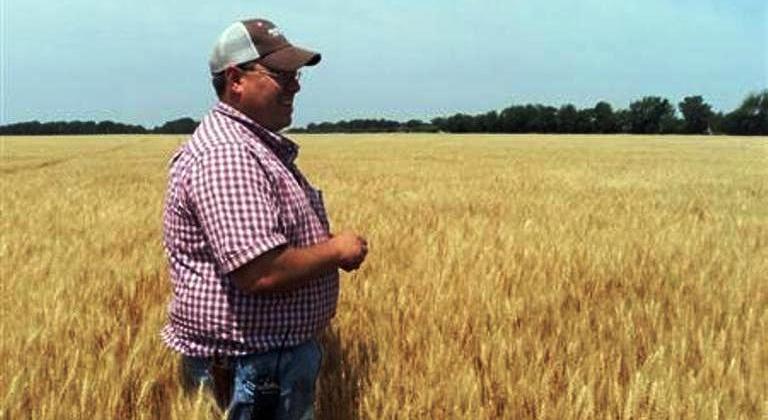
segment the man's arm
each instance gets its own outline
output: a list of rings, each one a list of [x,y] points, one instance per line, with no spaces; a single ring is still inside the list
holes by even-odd
[[[256,294],[288,291],[300,287],[307,281],[340,268],[350,271],[358,268],[367,254],[367,244],[364,238],[349,232],[342,233],[325,242],[304,248],[296,248],[284,246],[270,250],[233,271],[231,275],[236,286],[247,292]]]

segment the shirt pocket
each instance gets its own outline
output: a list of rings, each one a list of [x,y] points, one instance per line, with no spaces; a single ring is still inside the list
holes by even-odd
[[[310,204],[315,213],[326,232],[326,233],[330,233],[330,227],[329,222],[325,208],[324,198],[322,190],[311,187],[308,188]]]

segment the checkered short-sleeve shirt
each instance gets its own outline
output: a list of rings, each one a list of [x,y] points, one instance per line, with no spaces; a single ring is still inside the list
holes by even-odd
[[[189,356],[234,355],[265,351],[285,345],[296,345],[314,336],[329,323],[335,312],[338,295],[338,273],[334,272],[309,281],[301,288],[288,292],[259,295],[246,293],[234,285],[229,273],[277,246],[306,247],[329,240],[329,227],[321,192],[312,187],[294,164],[299,147],[286,138],[262,128],[240,112],[223,103],[218,103],[203,120],[193,135],[172,157],[163,218],[164,244],[168,258],[173,291],[168,320],[162,332],[163,339],[172,348]]]

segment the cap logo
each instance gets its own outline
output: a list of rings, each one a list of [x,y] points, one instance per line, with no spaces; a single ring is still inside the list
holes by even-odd
[[[270,36],[275,37],[281,36],[282,35],[279,29],[275,27],[268,29],[267,32]]]

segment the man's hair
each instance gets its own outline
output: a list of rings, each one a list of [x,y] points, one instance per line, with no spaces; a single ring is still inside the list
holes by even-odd
[[[225,89],[226,85],[226,80],[224,72],[220,72],[213,75],[212,80],[212,84],[218,98],[221,99]]]
[[[225,71],[221,71],[221,72],[213,74],[212,79],[212,84],[217,96],[221,98],[225,91],[226,87],[226,80]],[[241,70],[246,71],[253,70],[258,60],[253,60],[242,63],[235,65]]]

